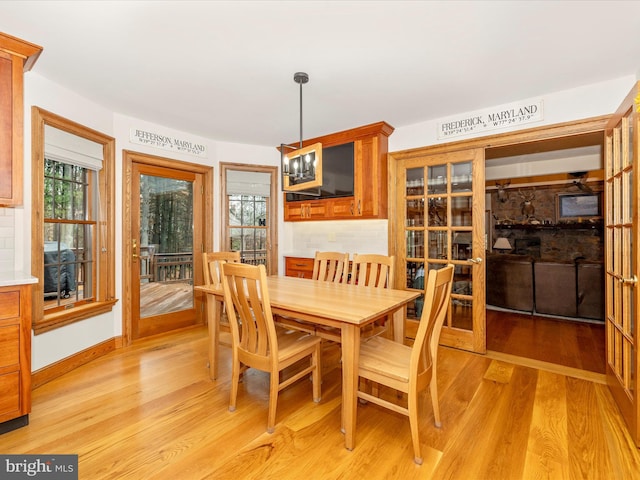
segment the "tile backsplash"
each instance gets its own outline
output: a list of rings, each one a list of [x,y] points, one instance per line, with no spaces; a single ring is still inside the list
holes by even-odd
[[[316,251],[336,251],[362,254],[367,253],[388,254],[388,220],[345,220],[345,221],[291,222],[289,225],[292,230],[293,245],[288,245],[281,250],[284,255],[313,257]]]
[[[4,208],[0,207],[0,271],[5,271],[14,270],[15,242],[15,211],[11,208]]]

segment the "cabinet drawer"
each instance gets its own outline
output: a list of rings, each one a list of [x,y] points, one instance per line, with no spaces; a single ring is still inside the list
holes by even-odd
[[[11,290],[9,291],[4,291],[0,292],[0,320],[15,318],[20,318],[20,290]]]
[[[20,374],[16,372],[14,373],[9,373],[4,375],[0,375],[0,391],[3,392],[0,396],[0,423],[20,415]]]
[[[285,257],[285,275],[289,276],[305,278],[312,278],[314,260],[313,258],[295,257]]]
[[[20,332],[19,325],[8,325],[10,326],[0,327],[0,368],[11,366],[19,366],[19,360]]]

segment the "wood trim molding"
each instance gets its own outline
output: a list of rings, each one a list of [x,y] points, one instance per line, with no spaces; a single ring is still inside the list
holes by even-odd
[[[203,197],[202,234],[203,250],[210,251],[213,247],[213,180],[214,170],[212,166],[199,164],[128,150],[122,150],[122,187],[123,191],[122,214],[122,278],[123,288],[121,301],[122,305],[122,345],[129,345],[133,342],[132,319],[132,275],[130,258],[133,253],[132,242],[131,222],[132,216],[132,183],[134,164],[179,170],[202,175],[202,193]],[[204,294],[200,297],[196,296],[196,302],[204,301]],[[193,281],[202,283],[202,277],[196,277]],[[205,315],[203,309],[202,311],[196,306],[199,315]],[[202,261],[194,259],[194,265],[200,265]],[[200,250],[193,253],[200,254]]]
[[[122,337],[114,337],[72,355],[40,369],[32,373],[31,383],[33,389],[37,388],[79,367],[111,352],[122,346]]]

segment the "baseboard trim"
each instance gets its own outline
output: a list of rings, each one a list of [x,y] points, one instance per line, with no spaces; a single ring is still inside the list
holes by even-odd
[[[31,381],[32,389],[37,388],[95,359],[113,351],[122,346],[122,337],[115,337],[95,345],[33,372]]]

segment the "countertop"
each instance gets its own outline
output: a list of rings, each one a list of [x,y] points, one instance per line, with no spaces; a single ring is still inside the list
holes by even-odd
[[[34,284],[38,282],[38,278],[31,275],[22,271],[0,271],[0,287],[21,285],[28,284]]]

